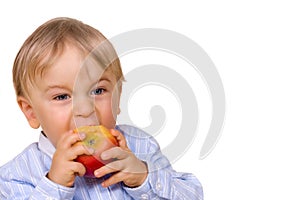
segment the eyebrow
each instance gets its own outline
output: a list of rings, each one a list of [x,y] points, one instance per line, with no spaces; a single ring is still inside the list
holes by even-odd
[[[105,77],[101,76],[101,78],[96,82],[98,83],[102,81],[113,82],[111,80]]]
[[[103,72],[99,78],[95,83],[98,83],[102,81],[106,81],[110,83],[113,82],[106,76],[108,76],[107,73]]]
[[[43,91],[48,92],[50,90],[54,89],[58,89],[67,90],[71,92],[72,92],[72,91],[64,86],[58,84],[55,84],[47,86],[45,90]],[[108,78],[106,76],[102,75],[97,81],[90,85],[94,85],[99,83],[103,81],[108,81],[106,82],[112,83],[112,81]]]
[[[69,89],[61,85],[50,85],[46,87],[45,92],[48,92],[49,90],[56,89],[61,89],[71,91]]]
[[[44,91],[47,92],[50,90],[55,89],[59,89],[66,90],[70,92],[72,92],[72,91],[64,86],[60,85],[49,85],[49,87],[48,85]],[[103,79],[102,76],[99,80],[92,84],[90,85],[94,85],[99,83],[103,81],[106,81],[110,83],[112,82],[111,80],[105,77]]]

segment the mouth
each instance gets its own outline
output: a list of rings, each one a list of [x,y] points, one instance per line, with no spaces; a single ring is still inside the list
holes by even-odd
[[[77,124],[76,123],[75,128],[77,128],[85,126],[98,126],[101,124],[97,123],[93,123],[89,124],[83,123],[81,124]]]
[[[83,126],[94,126],[101,125],[100,121],[97,116],[95,112],[94,112],[89,115],[85,116],[81,115],[74,115],[73,118],[74,127],[77,128]]]

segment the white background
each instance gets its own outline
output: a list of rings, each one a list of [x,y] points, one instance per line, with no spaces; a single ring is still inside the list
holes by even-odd
[[[1,26],[0,49],[0,121],[1,125],[0,154],[0,166],[14,157],[30,143],[36,141],[38,137],[38,131],[32,130],[19,110],[16,103],[12,83],[11,70],[14,58],[25,39],[41,24],[52,17],[63,16],[74,17],[97,28],[109,38],[126,31],[139,28],[160,28],[169,29],[183,34],[198,43],[208,54],[216,65],[224,84],[226,96],[226,119],[222,135],[216,147],[210,155],[203,160],[198,159],[201,145],[203,141],[205,131],[199,129],[199,135],[185,155],[174,163],[174,168],[180,171],[192,172],[199,178],[204,188],[205,199],[215,200],[226,199],[236,200],[245,199],[299,199],[300,164],[299,159],[300,146],[299,127],[300,100],[299,89],[300,81],[299,77],[300,29],[300,7],[296,1],[289,0],[279,1],[258,0],[246,1],[236,0],[184,1],[124,1],[46,1],[10,1],[0,1],[0,22]],[[204,100],[200,106],[207,113],[207,117],[202,113],[201,119],[204,123],[203,129],[207,129],[209,116],[209,102]],[[164,146],[166,136],[158,138],[159,142]],[[204,92],[203,99],[207,98]]]

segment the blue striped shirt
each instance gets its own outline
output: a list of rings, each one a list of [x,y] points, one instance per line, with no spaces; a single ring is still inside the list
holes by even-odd
[[[50,168],[51,164],[51,159],[55,150],[54,146],[50,142],[42,133],[38,143],[34,143],[27,147],[24,151],[11,161],[0,168],[0,200],[37,199],[37,200],[48,199],[60,199],[67,200],[76,199],[80,200],[89,199],[109,200],[132,199],[188,199],[190,200],[203,199],[203,195],[202,186],[195,176],[189,173],[180,173],[173,170],[168,160],[161,152],[159,146],[153,137],[134,127],[125,125],[120,125],[115,127],[122,132],[126,138],[128,146],[137,157],[147,163],[149,172],[146,180],[141,186],[134,188],[129,188],[121,183],[115,184],[107,188],[103,188],[100,184],[105,177],[90,179],[92,178],[76,177],[74,187],[65,187],[55,183],[45,177]]]

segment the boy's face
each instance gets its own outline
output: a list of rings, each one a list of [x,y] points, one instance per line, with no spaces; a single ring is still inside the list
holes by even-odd
[[[115,118],[119,111],[119,106],[120,92],[117,86],[117,80],[110,70],[103,71],[100,67],[95,67],[88,65],[85,67],[80,67],[84,58],[80,52],[75,48],[71,46],[66,46],[64,52],[57,60],[45,73],[42,78],[37,78],[34,86],[29,89],[29,94],[30,100],[28,103],[32,110],[28,115],[23,111],[32,127],[36,129],[36,123],[40,124],[44,132],[55,147],[61,135],[66,132],[82,125],[97,125],[101,124],[109,128],[114,128],[116,123]],[[33,118],[33,121],[29,121]]]

